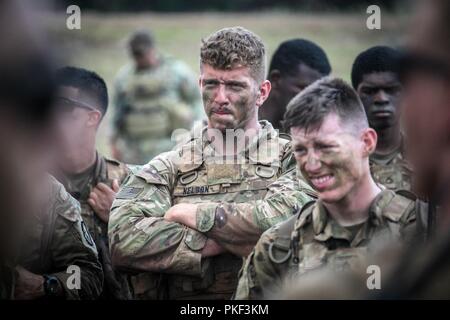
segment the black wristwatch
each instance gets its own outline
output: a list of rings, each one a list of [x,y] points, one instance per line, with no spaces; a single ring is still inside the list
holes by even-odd
[[[58,296],[59,282],[57,278],[53,276],[49,275],[43,275],[44,279],[44,291],[46,296],[50,297],[54,297]]]

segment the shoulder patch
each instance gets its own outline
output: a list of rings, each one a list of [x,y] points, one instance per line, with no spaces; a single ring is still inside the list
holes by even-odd
[[[130,186],[128,187],[124,187],[120,189],[116,196],[117,199],[133,199],[137,197],[144,189],[143,187],[134,187]]]
[[[97,254],[97,249],[94,241],[85,223],[81,218],[77,223],[77,228],[80,234],[82,241],[84,245],[85,246],[90,249],[96,254]]]
[[[160,184],[167,185],[167,184],[162,178],[158,171],[154,166],[148,164],[144,166],[134,175],[143,179],[148,183],[153,184]]]

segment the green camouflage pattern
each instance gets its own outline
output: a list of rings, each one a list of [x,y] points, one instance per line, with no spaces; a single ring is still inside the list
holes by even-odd
[[[371,155],[370,160],[370,169],[373,177],[376,182],[383,185],[389,189],[394,190],[411,190],[411,184],[412,170],[405,158],[401,150],[399,149],[393,153],[383,157],[379,156]]]
[[[131,298],[131,294],[128,282],[124,276],[113,270],[109,250],[109,243],[107,233],[107,224],[99,219],[87,201],[91,192],[95,187],[100,182],[112,187],[113,180],[117,180],[120,186],[128,174],[129,170],[126,165],[115,160],[104,157],[97,153],[97,157],[90,179],[79,190],[76,186],[72,185],[70,179],[63,177],[58,177],[65,187],[68,192],[80,203],[82,217],[87,226],[93,238],[99,252],[99,257],[104,273],[104,287],[102,291],[102,298],[117,299],[127,299]]]
[[[295,205],[300,206],[311,199],[312,189],[302,180],[292,178],[297,174],[289,140],[281,139],[268,122],[261,121],[262,129],[247,149],[240,154],[248,161],[219,164],[207,139],[196,138],[176,150],[162,154],[151,161],[138,172],[132,174],[122,186],[112,206],[109,228],[112,259],[116,266],[129,272],[145,272],[135,277],[134,290],[136,298],[155,299],[159,298],[178,299],[188,298],[203,299],[226,299],[231,297],[237,283],[237,274],[242,264],[242,259],[239,254],[242,247],[254,245],[263,231],[293,214]],[[194,230],[180,224],[164,220],[164,215],[171,206],[181,203],[197,203],[197,226],[200,231]],[[202,258],[201,252],[208,238],[212,238],[229,251],[213,258]],[[261,150],[277,150],[269,154]]]
[[[361,264],[365,262],[368,253],[387,243],[401,240],[410,243],[417,231],[415,224],[416,220],[416,201],[398,194],[390,190],[384,190],[376,197],[369,209],[369,218],[357,229],[355,234],[340,225],[330,217],[320,200],[315,203],[311,202],[305,205],[300,213],[266,231],[261,237],[253,251],[247,258],[240,272],[238,285],[234,299],[258,299],[270,297],[276,292],[282,292],[282,288],[288,283],[292,282],[309,273],[325,267],[336,272],[341,272],[349,270],[361,270]]]
[[[103,274],[101,265],[98,259],[97,248],[86,226],[81,217],[80,205],[64,188],[55,178],[49,176],[49,200],[43,210],[32,217],[28,223],[27,233],[21,249],[19,264],[33,273],[51,275],[56,277],[65,294],[65,298],[70,300],[77,299],[95,299],[101,294],[103,283]],[[78,266],[81,271],[81,279],[80,290],[68,288],[68,279],[72,274],[66,270],[72,265]]]
[[[161,56],[159,65],[153,69],[136,72],[134,66],[128,65],[120,70],[116,80],[114,101],[112,135],[117,141],[117,146],[122,155],[122,162],[133,164],[144,164],[158,154],[171,150],[176,145],[171,139],[172,132],[178,128],[190,129],[194,121],[203,117],[203,110],[197,80],[185,64],[172,58]]]

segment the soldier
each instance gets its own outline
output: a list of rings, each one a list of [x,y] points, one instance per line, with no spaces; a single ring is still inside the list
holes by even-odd
[[[260,38],[242,27],[232,27],[217,31],[203,41],[200,54],[201,76],[199,82],[208,123],[201,134],[176,150],[162,154],[152,160],[138,172],[130,176],[121,188],[112,206],[109,226],[112,260],[118,268],[136,273],[143,272],[134,279],[134,288],[138,298],[199,299],[223,299],[230,298],[236,286],[237,274],[242,264],[242,257],[249,253],[263,231],[290,216],[295,209],[310,199],[311,190],[294,169],[294,164],[289,141],[278,137],[277,133],[268,121],[258,121],[257,111],[269,94],[271,82],[264,80],[265,68],[265,48]]]
[[[1,204],[0,219],[0,299],[10,299],[14,298],[15,266],[15,261],[18,230],[21,222],[26,219],[33,208],[32,199],[36,189],[40,188],[41,163],[45,162],[52,144],[51,135],[53,112],[52,97],[54,93],[54,83],[52,79],[52,70],[49,55],[50,46],[42,40],[38,25],[26,3],[5,0],[0,2],[0,111],[0,187],[0,200]]]
[[[260,118],[267,120],[273,125],[275,129],[283,130],[281,123],[287,105],[291,99],[309,85],[320,78],[330,74],[331,68],[326,54],[321,47],[311,41],[303,39],[293,39],[281,43],[272,58],[269,69],[268,79],[272,85],[272,89],[268,99],[260,109],[259,114]]]
[[[62,298],[67,299],[95,299],[101,294],[103,280],[103,274],[101,265],[98,259],[96,246],[88,230],[81,217],[79,203],[67,193],[63,186],[49,175],[39,191],[42,196],[41,205],[36,206],[41,209],[24,221],[22,241],[20,245],[20,254],[18,260],[19,264],[16,268],[17,277],[15,282],[14,299]]]
[[[421,247],[417,246],[397,257],[397,264],[378,298],[423,299],[450,299],[450,254],[450,232],[450,142],[448,138],[450,134],[450,44],[448,40],[450,35],[450,2],[443,0],[421,1],[418,13],[411,24],[413,32],[408,44],[409,52],[402,60],[401,67],[402,80],[405,84],[403,101],[405,130],[408,142],[413,148],[408,149],[408,157],[414,166],[416,178],[413,188],[424,198],[429,198],[439,205],[434,234],[430,242]]]
[[[415,220],[415,201],[378,185],[374,182],[369,169],[369,156],[375,150],[377,139],[376,131],[368,127],[368,122],[362,104],[355,91],[342,80],[328,77],[314,83],[297,96],[289,103],[284,122],[286,128],[292,134],[294,154],[302,174],[318,193],[318,201],[304,205],[301,212],[265,232],[261,237],[252,253],[248,257],[242,270],[236,294],[236,299],[250,299],[266,297],[281,288],[285,282],[308,275],[309,271],[325,267],[335,270],[346,270],[356,268],[363,262],[367,252],[376,249],[381,242],[402,240],[409,241],[415,232],[413,227]]]
[[[101,121],[106,114],[108,103],[108,94],[106,85],[103,79],[95,73],[81,68],[71,67],[65,67],[57,71],[56,79],[58,86],[58,93],[56,99],[58,110],[59,140],[57,162],[57,177],[63,184],[67,190],[81,205],[81,214],[96,244],[105,275],[104,289],[102,294],[103,298],[125,299],[130,298],[130,294],[126,279],[113,271],[110,259],[107,232],[107,226],[110,208],[121,183],[128,174],[128,169],[124,164],[100,155],[96,148],[96,134]]]
[[[400,98],[402,86],[398,74],[398,61],[400,53],[395,49],[384,46],[375,46],[361,53],[356,58],[351,71],[352,84],[362,101],[368,118],[370,127],[376,130],[378,138],[376,150],[370,157],[371,172],[376,182],[380,183],[391,189],[411,189],[411,181],[412,171],[404,156],[404,143],[401,132],[400,119],[401,110],[400,105]]]
[[[175,144],[171,139],[171,135],[174,130],[180,128],[189,129],[194,121],[200,118],[201,104],[199,92],[194,78],[191,72],[185,64],[170,57],[164,56],[156,51],[152,34],[146,31],[137,31],[131,37],[129,44],[129,49],[134,61],[134,65],[126,65],[119,72],[116,79],[111,142],[112,153],[115,158],[130,164],[143,164],[160,153],[170,150]]]

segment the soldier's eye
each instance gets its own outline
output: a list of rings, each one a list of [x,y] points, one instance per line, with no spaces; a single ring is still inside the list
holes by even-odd
[[[240,91],[244,89],[244,86],[242,84],[238,83],[229,83],[228,85],[227,83],[227,88],[228,88],[233,91]]]
[[[296,147],[294,150],[294,154],[297,156],[301,156],[306,154],[307,153],[307,149],[304,147]]]
[[[218,86],[219,84],[219,82],[215,81],[204,81],[204,86],[207,88],[214,88]]]

